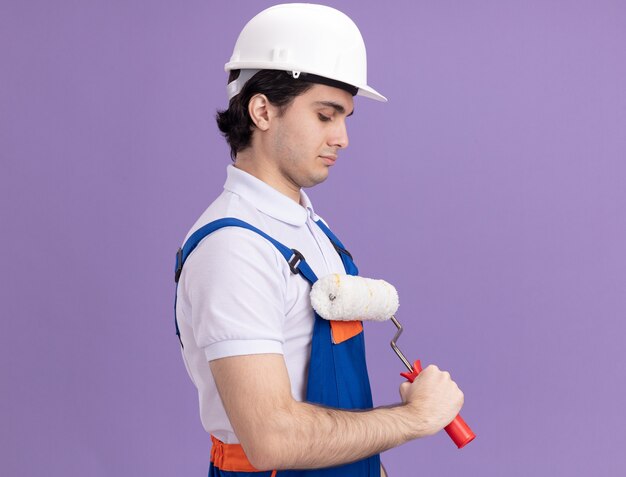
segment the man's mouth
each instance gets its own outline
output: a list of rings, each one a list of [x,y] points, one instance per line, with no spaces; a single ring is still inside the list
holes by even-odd
[[[333,163],[335,163],[337,159],[337,155],[329,154],[328,155],[324,155],[318,156],[322,158],[325,164],[330,166],[335,164]]]

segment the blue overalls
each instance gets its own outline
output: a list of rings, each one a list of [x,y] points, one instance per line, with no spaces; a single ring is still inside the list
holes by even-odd
[[[323,319],[315,313],[315,317],[307,384],[306,401],[340,409],[369,409],[373,407],[370,385],[366,366],[364,340],[361,323],[355,331],[354,323],[345,322],[348,328],[352,325],[352,331],[341,333],[342,326],[345,332],[346,326],[340,322],[331,322]],[[376,455],[353,463],[331,468],[308,470],[258,471],[249,464],[231,464],[235,462],[247,461],[240,446],[223,444],[213,437],[212,458],[208,477],[380,477],[380,456]],[[223,227],[241,227],[257,233],[272,243],[279,251],[288,263],[293,274],[298,273],[312,285],[317,281],[317,277],[300,252],[285,246],[260,230],[241,220],[233,218],[223,218],[205,225],[192,234],[177,254],[176,261],[175,278],[177,284],[184,262],[202,239],[211,233]],[[358,270],[350,255],[339,240],[322,221],[315,222],[327,236],[341,257],[346,273],[352,275],[358,275]],[[180,333],[176,321],[176,332],[180,340]],[[336,328],[340,333],[334,334]],[[340,334],[344,336],[337,339]]]

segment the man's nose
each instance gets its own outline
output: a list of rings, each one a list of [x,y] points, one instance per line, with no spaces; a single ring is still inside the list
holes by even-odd
[[[349,143],[347,128],[345,121],[338,121],[335,129],[334,127],[333,133],[328,142],[329,146],[340,148],[346,148]]]

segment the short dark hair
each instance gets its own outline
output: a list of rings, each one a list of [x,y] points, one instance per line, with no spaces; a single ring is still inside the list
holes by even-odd
[[[248,80],[240,92],[230,100],[228,109],[217,112],[216,119],[218,127],[231,148],[230,157],[234,161],[237,153],[249,147],[255,126],[248,112],[248,105],[251,98],[256,94],[264,94],[273,105],[279,107],[279,113],[282,114],[296,97],[310,89],[314,83],[301,79],[295,79],[287,71],[271,70],[261,70]],[[238,77],[240,70],[234,70],[230,72],[229,83]]]

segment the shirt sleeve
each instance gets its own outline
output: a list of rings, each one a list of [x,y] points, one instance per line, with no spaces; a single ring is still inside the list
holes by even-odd
[[[212,233],[200,243],[185,262],[181,282],[191,308],[191,323],[197,345],[203,350],[208,361],[230,356],[271,353],[283,354],[285,310],[284,300],[286,284],[283,272],[282,257],[271,243],[254,232],[237,227],[228,227]]]

